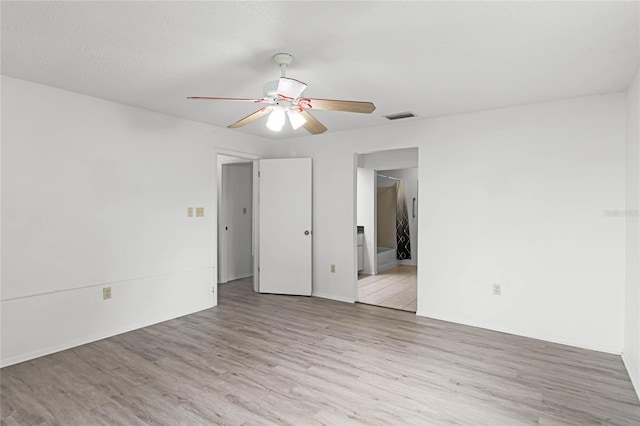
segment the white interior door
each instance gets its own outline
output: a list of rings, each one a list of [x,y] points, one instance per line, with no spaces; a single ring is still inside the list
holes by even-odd
[[[312,163],[310,158],[297,158],[295,159],[277,159],[259,160],[259,244],[259,292],[266,293],[301,295],[311,295],[312,281]]]

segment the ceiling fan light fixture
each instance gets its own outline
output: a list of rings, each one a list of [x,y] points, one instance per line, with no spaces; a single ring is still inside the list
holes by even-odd
[[[268,115],[266,127],[272,131],[277,132],[281,131],[288,117],[294,131],[302,127],[308,132],[313,135],[324,133],[328,129],[307,110],[343,111],[348,112],[370,114],[375,110],[375,106],[372,102],[331,99],[310,98],[302,97],[303,93],[307,87],[307,83],[285,76],[285,70],[293,61],[292,55],[285,53],[277,53],[273,58],[276,64],[280,66],[282,75],[279,79],[267,82],[263,87],[263,97],[258,99],[252,98],[237,98],[215,97],[191,96],[186,99],[214,101],[228,101],[263,104],[262,108],[227,126],[233,129],[240,128],[256,121]]]
[[[287,114],[293,130],[297,130],[299,128],[307,122],[306,118],[296,110],[291,109],[287,111]]]
[[[273,110],[270,114],[268,119],[266,125],[270,130],[278,132],[282,130],[286,120],[285,111],[283,107],[279,105],[275,105]]]

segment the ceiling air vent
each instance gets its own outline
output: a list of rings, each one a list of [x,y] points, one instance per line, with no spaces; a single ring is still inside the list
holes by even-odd
[[[411,112],[403,112],[399,113],[391,114],[385,116],[383,116],[389,120],[396,120],[410,118],[416,116]]]

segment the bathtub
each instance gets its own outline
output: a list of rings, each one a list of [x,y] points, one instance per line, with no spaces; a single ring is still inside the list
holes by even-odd
[[[401,262],[397,259],[396,252],[396,248],[381,247],[377,247],[377,273],[380,273],[384,271],[398,266]]]

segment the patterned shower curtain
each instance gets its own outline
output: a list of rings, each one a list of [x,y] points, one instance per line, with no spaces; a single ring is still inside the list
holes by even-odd
[[[397,249],[397,259],[402,260],[411,259],[410,234],[407,205],[405,196],[404,181],[399,179],[396,183],[397,202],[396,209],[396,227]]]

